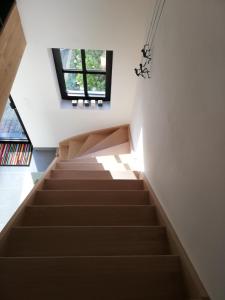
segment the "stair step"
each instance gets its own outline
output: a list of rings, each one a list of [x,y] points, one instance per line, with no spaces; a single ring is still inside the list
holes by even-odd
[[[69,169],[76,170],[97,170],[105,170],[103,165],[96,162],[79,162],[71,160],[68,160],[68,162],[62,161],[64,162],[58,162],[55,167],[55,170],[60,169],[60,170],[62,169],[71,170]]]
[[[27,206],[23,220],[21,225],[26,226],[142,226],[155,225],[157,224],[155,207],[150,205],[134,206],[49,206],[43,205],[45,206]]]
[[[85,140],[73,140],[69,142],[68,150],[68,154],[67,159],[71,159],[72,158],[78,154]]]
[[[90,171],[94,170],[99,171],[104,170],[102,171],[113,170],[122,171],[129,170],[124,164],[120,163],[109,164],[105,163],[104,164],[98,163],[94,163],[76,162],[77,161],[74,162],[70,160],[68,163],[62,162],[57,163],[55,169],[56,170],[85,170]]]
[[[80,149],[78,153],[80,155],[84,153],[92,147],[94,146],[101,141],[105,139],[108,135],[106,134],[90,134],[87,138],[86,140]]]
[[[34,203],[36,205],[145,205],[150,203],[149,199],[149,195],[148,191],[137,190],[127,191],[122,191],[110,190],[106,191],[102,190],[101,191],[93,190],[85,191],[87,190],[81,190],[74,191],[70,190],[56,190],[58,191],[52,190],[45,190],[41,191],[37,191],[35,196]]]
[[[59,147],[59,157],[64,160],[65,158],[66,160],[68,156],[69,146],[68,145],[63,145]]]
[[[131,142],[126,142],[118,145],[116,145],[93,152],[87,153],[87,152],[83,154],[83,158],[94,157],[107,156],[113,155],[114,156],[116,155],[127,154],[131,152],[130,143]]]
[[[8,239],[6,243],[5,256],[73,256],[80,255],[84,256],[93,255],[136,255],[169,254],[168,244],[166,238],[166,232],[164,226],[76,226],[70,226],[66,227],[58,226],[42,226],[38,227],[14,227],[11,231]]]
[[[105,138],[105,139],[95,145],[89,149],[83,154],[86,154],[96,152],[100,150],[108,148],[124,143],[128,141],[128,128],[126,127],[122,127],[116,130]]]
[[[58,179],[109,179],[107,180],[113,179],[111,173],[108,171],[102,171],[104,170],[99,171],[95,171],[91,170],[92,171],[78,170],[52,170],[50,176],[51,178]]]
[[[181,279],[179,257],[170,255],[172,256],[152,256],[94,257],[44,257],[0,258],[0,286],[2,299],[7,300],[17,299],[48,300],[77,299],[88,300],[92,299],[105,300],[123,300],[127,299],[138,300],[184,300],[183,287]]]
[[[44,182],[44,189],[46,189],[53,190],[51,189],[58,190],[114,190],[112,189],[119,190],[144,190],[144,185],[143,180],[77,180],[67,179],[69,180],[63,179],[46,179]]]
[[[83,157],[77,156],[79,157],[76,157],[70,160],[70,163],[74,162],[85,163],[98,163],[97,159],[94,157]],[[62,163],[66,162],[65,163],[69,161],[65,160],[60,160],[60,164],[62,161]]]
[[[116,170],[108,171],[102,171],[104,170],[99,171],[95,171],[91,170],[92,171],[82,170],[52,170],[49,178],[58,179],[106,179],[110,180],[115,179],[133,179],[133,180],[137,179],[136,176],[133,171],[114,171]]]

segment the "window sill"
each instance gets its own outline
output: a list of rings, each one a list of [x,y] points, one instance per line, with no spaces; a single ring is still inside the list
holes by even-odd
[[[110,101],[105,101],[103,104],[103,106],[99,106],[95,104],[93,105],[92,103],[90,106],[86,106],[80,103],[79,102],[77,106],[73,106],[71,101],[65,100],[61,100],[60,107],[60,108],[65,109],[80,110],[90,111],[97,110],[109,110],[111,106]]]

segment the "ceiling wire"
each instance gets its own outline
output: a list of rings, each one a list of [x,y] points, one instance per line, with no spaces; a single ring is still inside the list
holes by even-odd
[[[134,69],[135,72],[138,77],[147,78],[151,78],[152,61],[153,57],[152,55],[153,45],[156,35],[158,27],[162,14],[165,4],[166,0],[156,0],[154,5],[152,18],[148,29],[145,43],[142,50],[141,51],[142,53],[141,62],[139,65],[139,67]]]
[[[146,45],[148,43],[152,34],[153,29],[155,25],[156,20],[160,5],[161,0],[156,0],[155,3],[153,12],[153,16],[152,17],[150,26],[148,32],[146,41]]]
[[[153,45],[154,41],[157,31],[158,27],[162,14],[165,4],[166,0],[162,0],[161,2],[159,1],[160,3],[158,8],[160,8],[157,11],[157,18],[156,18],[154,23],[155,27],[155,30],[152,30],[152,37],[151,41],[149,38],[148,42],[150,45],[151,46]]]
[[[160,19],[161,19],[162,14],[165,4],[166,0],[156,0],[155,3],[154,7],[153,14],[149,28],[147,35],[146,41],[144,47],[147,45],[148,48],[152,51],[153,44],[157,31]],[[140,62],[143,63],[144,59],[143,55]]]

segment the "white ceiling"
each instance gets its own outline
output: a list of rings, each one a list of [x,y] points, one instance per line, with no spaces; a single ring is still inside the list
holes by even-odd
[[[27,42],[27,46],[12,90],[12,95],[33,143],[35,147],[55,147],[60,140],[79,133],[130,122],[132,108],[134,103],[137,79],[134,74],[133,69],[139,63],[140,55],[140,50],[143,44],[151,14],[152,0],[47,0],[17,0],[19,10]],[[102,111],[98,110],[94,111],[87,110],[61,109],[61,100],[54,66],[50,49],[55,47],[97,49],[106,49],[114,51],[112,83],[111,109]]]

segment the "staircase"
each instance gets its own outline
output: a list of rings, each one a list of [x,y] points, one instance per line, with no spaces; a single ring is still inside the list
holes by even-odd
[[[156,210],[152,203],[143,181],[137,178],[136,174],[128,164],[123,162],[122,156],[129,156],[130,149],[129,142],[129,126],[123,126],[73,138],[60,143],[59,156],[50,167],[44,178],[34,189],[31,194],[6,227],[0,237],[0,288],[2,300],[60,300],[64,299],[101,300],[182,300],[186,299],[179,257],[171,254],[165,227],[158,222]]]

